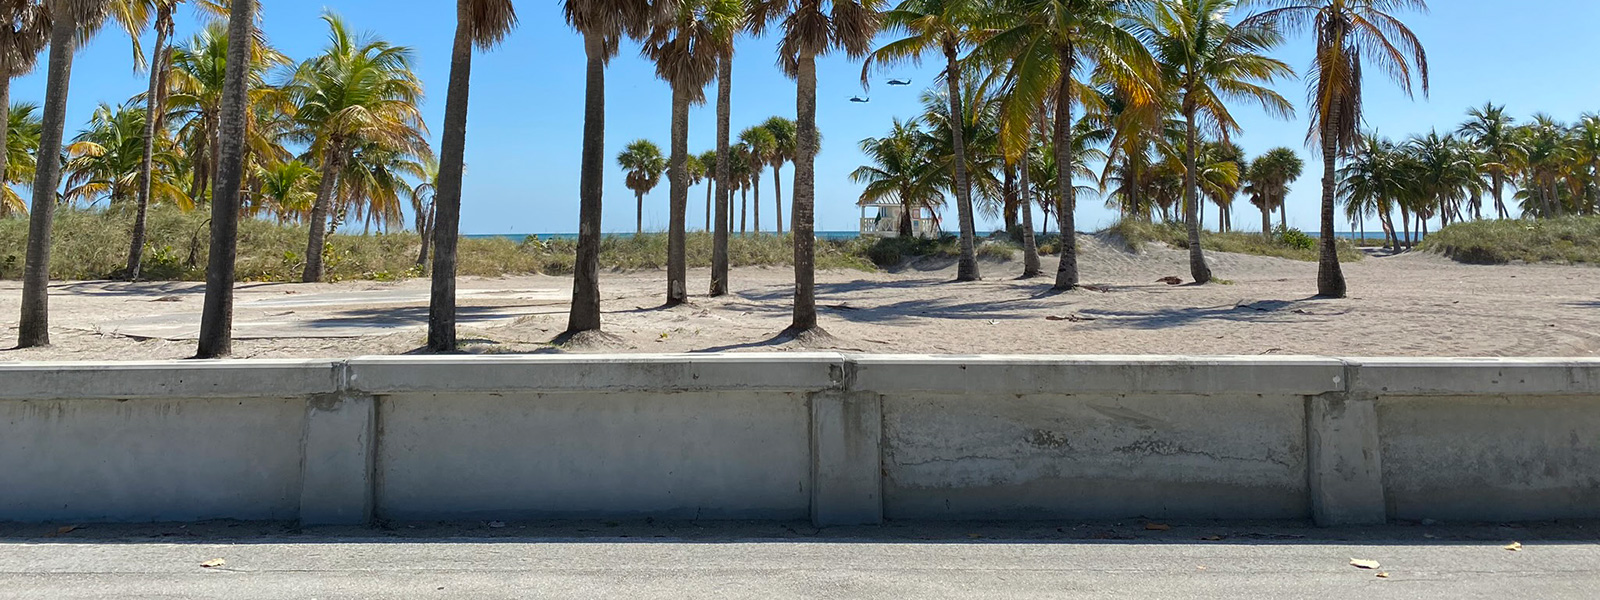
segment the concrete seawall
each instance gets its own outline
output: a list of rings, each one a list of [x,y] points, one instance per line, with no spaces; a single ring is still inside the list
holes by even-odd
[[[347,360],[124,363],[0,363],[0,521],[133,521],[213,519],[297,519],[308,524],[345,524],[387,519],[553,518],[810,519],[820,525],[906,520],[1092,518],[1308,518],[1330,525],[1417,519],[1510,521],[1600,517],[1600,360],[902,356],[778,353],[676,356],[392,357]]]

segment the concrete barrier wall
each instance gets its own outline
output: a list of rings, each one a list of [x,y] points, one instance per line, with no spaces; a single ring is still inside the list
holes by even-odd
[[[223,518],[300,520],[309,524],[396,519],[540,518],[811,519],[820,525],[927,519],[1192,518],[1313,518],[1323,524],[1371,523],[1387,519],[1512,520],[1600,517],[1600,360],[1358,360],[1287,358],[860,356],[827,353],[670,356],[386,357],[333,361],[255,361],[67,364],[0,363],[0,520],[141,521]]]

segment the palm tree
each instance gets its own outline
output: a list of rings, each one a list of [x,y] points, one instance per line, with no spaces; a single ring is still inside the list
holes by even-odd
[[[754,195],[754,207],[752,221],[752,228],[756,233],[760,233],[760,178],[765,166],[771,162],[776,146],[776,139],[769,130],[760,126],[752,126],[742,131],[739,136],[740,144],[745,147],[749,169],[749,179]]]
[[[883,28],[907,36],[887,44],[869,55],[862,71],[862,83],[865,88],[874,61],[889,65],[908,61],[920,62],[923,53],[937,51],[945,58],[945,68],[941,75],[947,86],[945,94],[949,115],[966,115],[961,103],[964,98],[962,90],[963,75],[961,53],[976,43],[985,30],[981,25],[991,7],[974,0],[905,0],[893,9],[882,14]],[[952,169],[952,190],[956,199],[960,237],[960,256],[956,281],[974,281],[981,278],[976,257],[976,230],[967,159],[967,141],[962,127],[951,127],[950,131],[953,152]]]
[[[38,113],[38,105],[30,103],[18,103],[9,107],[7,122],[0,125],[4,127],[6,145],[3,158],[4,178],[0,182],[0,218],[8,218],[14,215],[27,214],[27,204],[11,186],[27,184],[33,180],[37,166],[37,154],[42,126]]]
[[[772,135],[775,143],[772,152],[769,156],[769,163],[773,170],[774,200],[777,233],[781,234],[786,231],[783,218],[782,182],[781,169],[785,163],[793,161],[795,157],[796,126],[793,120],[774,115],[759,125]],[[817,141],[820,143],[820,134]]]
[[[7,140],[9,151],[0,157],[0,186],[4,186],[3,195],[0,199],[0,217],[26,212],[25,202],[9,187],[15,175],[10,161],[16,158],[9,150],[12,136],[7,128],[14,119],[6,111],[14,110],[10,98],[10,81],[32,71],[39,55],[49,39],[51,26],[48,12],[38,0],[0,0],[0,53],[0,114],[0,134],[0,140]]]
[[[377,142],[394,149],[421,155],[427,145],[424,125],[419,108],[423,93],[422,83],[412,69],[413,51],[376,38],[354,35],[340,18],[329,12],[322,17],[329,27],[329,42],[321,54],[300,64],[287,87],[299,108],[295,115],[300,137],[309,142],[312,153],[320,157],[320,183],[317,200],[313,206],[303,282],[321,281],[325,237],[339,174],[356,149],[366,142]]]
[[[723,47],[743,25],[744,10],[740,0],[681,0],[675,12],[652,29],[641,52],[655,63],[658,77],[668,82],[672,90],[671,131],[668,172],[669,183],[668,273],[666,306],[675,306],[688,301],[686,243],[688,190],[691,184],[688,147],[689,115],[691,105],[704,103],[704,88],[715,75],[720,58],[728,49]]]
[[[299,160],[290,160],[268,167],[261,167],[255,177],[261,182],[261,200],[278,218],[280,223],[291,221],[301,222],[308,217],[311,207],[315,200],[316,169]]]
[[[901,203],[900,217],[897,226],[899,237],[906,238],[914,236],[912,215],[922,208],[932,209],[944,203],[944,197],[940,189],[947,186],[948,175],[931,160],[931,137],[921,129],[918,120],[902,121],[898,118],[893,121],[891,132],[882,138],[867,137],[860,142],[860,149],[873,164],[860,166],[848,176],[853,183],[866,184],[860,197],[862,203],[893,199]]]
[[[440,166],[437,158],[426,157],[420,162],[421,174],[417,183],[404,192],[412,207],[414,226],[419,236],[419,251],[416,263],[419,268],[429,267],[430,252],[434,245],[433,235],[438,216],[437,211],[437,201],[440,179]]]
[[[626,187],[635,193],[637,202],[637,219],[636,234],[642,234],[642,220],[643,198],[660,183],[661,176],[667,168],[667,159],[663,157],[658,146],[646,139],[639,139],[629,143],[617,157],[618,165],[626,172],[625,181]]]
[[[1469,119],[1458,128],[1459,133],[1474,144],[1479,152],[1484,154],[1484,174],[1490,177],[1497,218],[1508,219],[1510,214],[1504,201],[1504,188],[1508,177],[1512,175],[1525,154],[1514,136],[1515,120],[1505,113],[1505,105],[1497,106],[1487,102],[1483,107],[1469,109]]]
[[[1264,55],[1283,40],[1270,21],[1241,26],[1230,25],[1227,19],[1240,0],[1169,0],[1155,3],[1135,18],[1142,36],[1150,43],[1168,84],[1181,94],[1180,111],[1184,119],[1185,157],[1184,207],[1189,240],[1191,274],[1197,284],[1209,283],[1213,274],[1205,261],[1200,241],[1199,208],[1200,188],[1198,154],[1201,148],[1199,128],[1204,127],[1225,143],[1239,128],[1227,105],[1228,99],[1254,102],[1274,116],[1287,117],[1293,114],[1292,104],[1266,86],[1293,71],[1283,62]]]
[[[706,204],[705,229],[708,233],[713,230],[712,222],[713,208],[713,194],[717,184],[715,169],[717,164],[717,154],[715,150],[708,150],[698,155],[697,161],[700,166],[700,179],[706,183]]]
[[[239,211],[243,179],[246,130],[249,119],[250,54],[253,44],[232,44],[227,55],[227,73],[221,121],[221,157],[213,192],[210,253],[208,259],[206,292],[196,359],[220,358],[231,354],[231,333]],[[256,0],[231,0],[229,38],[235,40],[254,40],[256,31]]]
[[[102,103],[94,113],[88,129],[80,133],[66,149],[64,202],[86,200],[92,203],[104,197],[112,208],[126,211],[128,203],[136,201],[141,186],[143,134],[147,120],[145,110],[129,105],[115,108]],[[162,137],[151,162],[158,167],[148,184],[152,191],[152,201],[173,203],[184,210],[191,210],[195,204],[176,181],[177,171],[181,168],[184,159],[169,139]]]
[[[1521,211],[1524,216],[1551,217],[1562,214],[1565,201],[1562,195],[1560,180],[1565,177],[1576,157],[1570,138],[1570,131],[1566,126],[1545,114],[1535,114],[1532,122],[1518,128],[1515,135],[1522,154],[1521,185],[1524,200]]]
[[[1079,284],[1074,213],[1077,189],[1072,178],[1079,166],[1073,109],[1076,104],[1092,105],[1100,99],[1077,78],[1081,70],[1119,89],[1130,103],[1143,104],[1155,101],[1156,68],[1147,48],[1128,28],[1127,18],[1134,3],[1123,0],[1011,0],[1002,4],[1000,17],[1005,25],[985,42],[982,51],[1011,59],[1004,79],[1013,90],[1008,99],[1003,126],[1004,136],[1015,137],[1029,136],[1035,113],[1048,101],[1054,100],[1052,146],[1054,153],[1053,200],[1062,237],[1062,249],[1054,289],[1071,290]]]
[[[166,110],[167,89],[166,84],[172,61],[170,45],[174,27],[174,11],[186,0],[144,0],[155,10],[153,25],[156,32],[156,38],[153,50],[154,62],[150,65],[149,84],[145,97],[146,101],[145,114],[157,116],[146,121],[142,138],[144,142],[139,178],[139,189],[125,277],[134,281],[139,277],[142,264],[143,247],[145,243],[148,207],[151,200],[156,156],[157,133],[161,131]],[[226,15],[227,9],[219,3],[208,0],[199,0],[195,7],[201,12],[212,17]]]
[[[87,41],[103,22],[107,14],[107,0],[48,0],[45,6],[49,10],[52,23],[42,130],[38,156],[52,157],[61,156],[73,55],[80,42]],[[18,348],[49,346],[47,293],[51,251],[51,228],[61,176],[61,161],[48,158],[40,161],[32,187],[33,195],[24,273]]]
[[[1287,30],[1311,29],[1315,35],[1313,110],[1309,139],[1320,142],[1324,166],[1318,287],[1319,296],[1341,298],[1346,296],[1347,288],[1338,259],[1335,235],[1335,199],[1337,191],[1337,160],[1357,148],[1362,117],[1363,58],[1379,67],[1409,95],[1413,89],[1413,70],[1425,95],[1430,91],[1426,53],[1417,37],[1393,13],[1405,9],[1427,10],[1425,0],[1252,0],[1251,4],[1262,4],[1266,10],[1247,19],[1241,26],[1271,23]]]
[[[431,154],[415,154],[410,151],[389,147],[377,141],[366,141],[352,151],[338,177],[335,192],[335,212],[351,218],[364,220],[363,235],[369,235],[374,222],[384,232],[397,223],[403,228],[402,198],[409,195],[413,187],[412,181],[426,179],[426,163],[435,160]]]
[[[785,74],[797,80],[797,109],[793,232],[796,280],[793,321],[783,334],[796,338],[822,333],[818,327],[815,299],[815,252],[814,219],[815,181],[814,161],[817,149],[816,104],[816,57],[840,49],[853,58],[865,57],[879,28],[881,0],[753,0],[753,26],[758,34],[771,23],[780,20],[779,63]]]
[[[1274,210],[1283,211],[1290,185],[1301,176],[1304,163],[1292,149],[1279,147],[1269,150],[1250,164],[1245,177],[1247,184],[1247,193],[1252,195],[1251,203],[1262,211],[1262,234],[1270,239],[1272,235],[1271,215]],[[1286,220],[1280,223],[1281,228],[1287,229]]]
[[[599,257],[601,240],[603,179],[605,164],[604,136],[605,118],[605,67],[617,51],[620,39],[625,36],[643,37],[661,16],[675,14],[679,2],[672,0],[563,0],[563,11],[567,22],[583,36],[586,59],[586,79],[584,125],[581,155],[579,235],[574,271],[573,298],[567,330],[560,338],[565,341],[587,332],[597,332],[601,329],[599,286]]]

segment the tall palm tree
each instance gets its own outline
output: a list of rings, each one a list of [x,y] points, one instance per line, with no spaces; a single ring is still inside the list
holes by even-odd
[[[754,193],[754,206],[751,226],[756,233],[760,233],[760,181],[763,170],[770,163],[777,144],[776,139],[769,130],[758,125],[747,128],[740,133],[739,138],[740,144],[744,146],[747,154],[751,187]]]
[[[865,185],[859,200],[864,203],[887,199],[899,200],[901,207],[897,229],[901,238],[913,237],[913,214],[922,209],[932,209],[944,203],[944,196],[939,190],[947,186],[948,176],[931,158],[931,140],[917,120],[903,121],[895,118],[889,135],[879,138],[870,137],[861,140],[859,148],[873,164],[861,166],[850,174],[850,181]]]
[[[587,332],[598,332],[601,327],[599,284],[599,257],[601,240],[603,180],[605,165],[604,135],[605,121],[605,67],[617,51],[620,39],[625,36],[643,37],[662,16],[674,14],[679,3],[675,0],[563,0],[563,11],[567,22],[583,36],[586,61],[586,78],[584,124],[581,153],[579,235],[574,272],[573,297],[567,330],[561,335],[561,340],[570,340]]]
[[[1136,17],[1141,35],[1149,42],[1169,85],[1181,95],[1180,110],[1184,120],[1185,175],[1184,190],[1185,215],[1189,241],[1191,275],[1198,284],[1209,283],[1213,274],[1205,261],[1200,241],[1199,208],[1200,186],[1198,156],[1202,126],[1225,143],[1240,127],[1228,108],[1228,100],[1243,100],[1257,104],[1274,116],[1287,117],[1293,114],[1292,104],[1266,86],[1281,77],[1294,74],[1287,64],[1264,55],[1283,40],[1271,21],[1234,27],[1227,21],[1240,0],[1166,0],[1152,4]]]
[[[277,216],[280,223],[292,221],[303,222],[308,216],[315,199],[316,169],[299,160],[289,160],[267,167],[260,168],[256,176],[261,183],[261,199],[268,209]]]
[[[433,157],[426,157],[420,162],[421,174],[416,184],[405,190],[404,194],[412,208],[414,227],[419,236],[419,250],[416,263],[418,268],[427,268],[434,243],[433,234],[437,220],[437,200],[440,178],[440,167],[438,159]]]
[[[61,161],[48,158],[61,156],[73,55],[79,43],[90,38],[104,21],[108,7],[108,0],[48,0],[45,6],[49,10],[52,23],[42,130],[38,156],[47,157],[39,162],[32,188],[33,193],[27,250],[24,272],[18,347],[25,348],[50,345],[47,294],[51,251],[51,229],[61,175]]]
[[[1072,178],[1079,165],[1073,106],[1098,104],[1099,98],[1079,78],[1079,73],[1091,74],[1119,89],[1131,104],[1155,102],[1158,73],[1146,45],[1129,29],[1128,12],[1137,3],[1125,0],[1008,0],[1001,5],[1002,28],[984,42],[983,52],[1011,58],[1004,80],[1014,89],[1008,98],[1003,125],[1004,136],[1015,137],[1030,135],[1034,114],[1048,102],[1054,100],[1052,146],[1054,153],[1053,200],[1062,237],[1062,250],[1054,287],[1061,291],[1079,286],[1074,215],[1077,189]]]
[[[425,221],[419,216],[419,232],[423,237],[418,263],[426,262],[430,236],[435,250],[431,272],[428,347],[437,352],[453,351],[456,346],[456,271],[458,243],[472,64],[474,47],[487,51],[499,43],[518,24],[512,0],[457,0],[457,25],[451,58],[451,69],[446,102],[446,112],[440,159],[432,170],[436,184],[432,186],[431,220]]]
[[[1252,196],[1251,202],[1261,210],[1263,215],[1262,230],[1264,236],[1272,238],[1271,216],[1273,211],[1282,211],[1292,183],[1300,177],[1304,164],[1296,152],[1288,148],[1279,147],[1270,150],[1251,162],[1245,178],[1250,189],[1248,191]],[[1279,225],[1286,229],[1286,220]]]
[[[713,196],[717,183],[715,170],[717,163],[717,154],[715,150],[708,150],[698,155],[697,160],[700,166],[700,178],[706,185],[705,227],[705,231],[709,232],[713,230],[712,221],[714,199]]]
[[[814,235],[815,155],[818,148],[816,120],[816,58],[839,49],[852,58],[864,57],[870,50],[871,43],[879,28],[881,0],[753,0],[753,26],[757,34],[775,21],[780,21],[779,65],[786,74],[797,80],[797,120],[793,222],[795,289],[793,322],[785,331],[786,336],[801,337],[819,333],[815,296],[815,239]]]
[[[1308,138],[1320,143],[1324,164],[1318,290],[1318,296],[1341,298],[1347,295],[1347,287],[1338,259],[1335,235],[1335,201],[1337,190],[1337,160],[1357,148],[1362,114],[1363,62],[1369,62],[1379,67],[1409,95],[1413,88],[1413,71],[1425,96],[1429,91],[1429,74],[1426,53],[1418,37],[1393,14],[1406,9],[1426,11],[1426,0],[1249,0],[1248,5],[1262,5],[1263,11],[1246,19],[1241,25],[1274,24],[1287,31],[1309,29],[1315,34],[1315,51],[1312,70],[1317,82],[1312,87],[1312,124]]]
[[[906,37],[890,42],[869,55],[862,71],[862,83],[865,88],[874,62],[892,65],[908,61],[919,62],[925,52],[939,52],[945,60],[945,68],[941,75],[945,82],[949,115],[964,115],[962,83],[964,79],[961,54],[976,43],[986,30],[982,25],[992,7],[976,0],[905,0],[882,15],[883,28]],[[974,281],[981,278],[976,257],[976,230],[968,168],[967,144],[962,127],[952,127],[952,190],[956,200],[960,238],[960,256],[956,281]]]
[[[238,226],[243,178],[246,129],[249,118],[250,55],[253,44],[236,44],[229,47],[227,74],[221,120],[221,157],[213,192],[210,253],[208,259],[206,292],[196,358],[208,359],[228,356],[231,352],[231,334]],[[256,0],[232,0],[228,37],[234,40],[254,40],[256,31]]]
[[[744,8],[740,0],[681,0],[676,11],[655,26],[644,43],[642,53],[655,63],[658,77],[668,82],[672,90],[671,127],[668,174],[669,182],[668,265],[666,306],[675,306],[688,301],[686,243],[688,190],[691,184],[690,158],[687,148],[690,106],[704,102],[704,88],[716,74],[719,59],[728,49],[723,47],[743,25]]]
[[[186,0],[146,0],[155,11],[153,25],[156,32],[155,44],[152,50],[153,62],[149,66],[149,85],[145,96],[146,102],[145,113],[156,117],[146,120],[142,138],[144,142],[139,178],[139,189],[125,276],[128,280],[137,280],[140,274],[146,234],[148,207],[152,197],[158,131],[162,131],[163,117],[166,111],[166,83],[171,64],[171,39],[175,25],[174,12]],[[227,7],[210,0],[199,0],[196,5],[197,11],[212,17],[227,15]]]
[[[638,139],[628,144],[617,157],[617,163],[625,172],[625,186],[635,193],[637,202],[636,223],[636,235],[642,234],[642,214],[645,195],[652,191],[660,182],[662,174],[667,170],[667,160],[662,154],[658,146],[648,140]]]
[[[777,233],[781,234],[786,231],[783,216],[782,182],[781,171],[783,165],[794,160],[795,154],[796,126],[793,120],[777,116],[769,118],[760,125],[772,135],[775,143],[773,151],[769,156],[769,163],[773,170],[774,202]]]
[[[312,211],[303,282],[321,282],[325,238],[339,175],[356,149],[366,142],[378,142],[389,148],[420,154],[427,147],[426,128],[419,111],[424,85],[412,69],[413,50],[377,38],[355,35],[340,17],[328,12],[323,18],[329,28],[329,41],[323,52],[299,65],[287,87],[299,108],[294,115],[300,132],[320,161],[320,183],[317,200]]]
[[[1459,133],[1476,145],[1478,151],[1484,154],[1485,160],[1482,165],[1487,176],[1492,180],[1490,186],[1494,197],[1497,219],[1509,219],[1510,214],[1504,199],[1504,189],[1506,181],[1513,173],[1525,154],[1515,138],[1515,120],[1506,113],[1504,105],[1496,106],[1487,102],[1483,107],[1473,108],[1468,111],[1469,119],[1458,128]]]
[[[5,141],[4,156],[0,158],[4,163],[4,178],[0,182],[0,219],[27,213],[27,203],[11,186],[24,185],[33,181],[37,166],[37,154],[42,126],[38,116],[39,106],[31,103],[18,103],[9,107],[6,123],[0,125],[4,127]]]
[[[49,40],[51,26],[48,12],[38,0],[0,0],[0,140],[10,141],[12,137],[7,128],[13,120],[8,111],[13,109],[10,97],[10,84],[12,79],[32,71],[37,63],[37,57]],[[13,181],[10,151],[0,156],[0,186],[4,186],[4,197],[0,197],[0,217],[25,212],[25,203],[8,187]]]

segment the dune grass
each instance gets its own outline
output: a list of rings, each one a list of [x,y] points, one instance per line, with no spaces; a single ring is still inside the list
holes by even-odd
[[[51,277],[58,280],[115,279],[125,266],[131,218],[111,211],[58,211],[53,234]],[[413,232],[329,236],[325,254],[326,280],[393,280],[425,275],[415,262],[421,239]],[[569,240],[482,238],[461,240],[457,271],[462,276],[566,275],[574,269],[576,242]],[[186,213],[165,209],[151,211],[144,280],[203,281],[209,246],[209,219],[204,212]],[[247,218],[241,222],[238,273],[240,281],[298,281],[303,265],[308,228]],[[607,236],[602,243],[601,267],[610,270],[648,270],[665,268],[667,239],[664,234]],[[730,263],[734,266],[785,266],[793,263],[790,237],[766,234],[730,237]],[[871,257],[874,243],[853,240],[846,242],[821,241],[817,246],[818,269],[877,270]],[[26,218],[0,219],[0,279],[20,279],[26,255],[27,223]],[[687,236],[687,258],[691,269],[710,266],[712,239],[708,233],[694,232]]]
[[[1570,264],[1600,264],[1600,216],[1577,216],[1548,219],[1464,222],[1450,225],[1428,235],[1421,243],[1420,249],[1441,254],[1459,262],[1474,264],[1541,263]]]
[[[1318,260],[1317,238],[1293,229],[1279,229],[1270,240],[1259,233],[1249,232],[1219,232],[1203,231],[1201,239],[1202,249],[1209,251],[1256,255],[1311,262]],[[1121,220],[1101,233],[1121,240],[1129,251],[1140,252],[1148,243],[1159,242],[1175,248],[1188,249],[1187,230],[1180,223],[1154,223],[1135,220]],[[1340,262],[1355,262],[1363,259],[1364,255],[1350,242],[1342,239],[1337,241]]]

